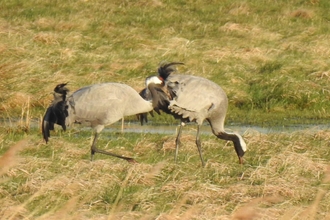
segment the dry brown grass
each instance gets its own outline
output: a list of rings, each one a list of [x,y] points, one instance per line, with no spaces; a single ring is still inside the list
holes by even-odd
[[[203,137],[203,148],[207,163],[204,169],[198,168],[200,163],[193,135],[183,133],[179,156],[179,165],[173,164],[174,138],[170,136],[164,136],[161,146],[153,142],[147,137],[137,140],[134,149],[135,154],[140,155],[139,164],[132,165],[112,158],[98,159],[92,162],[81,158],[88,153],[88,148],[53,137],[51,142],[56,142],[56,145],[47,146],[40,142],[39,137],[33,137],[28,143],[24,140],[12,146],[1,158],[1,165],[5,165],[1,177],[0,205],[4,208],[0,213],[2,219],[54,219],[58,218],[73,219],[221,219],[327,219],[328,214],[330,194],[328,190],[330,178],[330,165],[322,156],[327,151],[323,146],[330,137],[328,131],[312,132],[307,131],[288,134],[262,134],[251,129],[245,135],[249,149],[244,167],[236,167],[235,158],[228,160],[224,158],[220,159],[213,152],[232,152],[232,146],[221,142],[224,146],[219,148],[219,141],[213,138]],[[52,152],[50,156],[17,155],[18,150],[37,152],[45,150],[47,147]],[[154,155],[159,159],[153,163],[145,163],[142,159]]]
[[[1,170],[0,171],[0,175],[2,175],[6,173],[9,169],[17,163],[18,158],[16,157],[18,153],[26,147],[28,143],[28,139],[24,139],[11,146],[0,158],[0,166]],[[1,139],[3,139],[2,137]]]
[[[314,17],[314,13],[312,11],[304,9],[298,9],[298,10],[291,12],[291,16],[297,18],[312,19]]]

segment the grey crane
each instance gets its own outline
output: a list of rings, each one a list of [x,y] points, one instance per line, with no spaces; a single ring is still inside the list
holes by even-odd
[[[158,114],[160,110],[172,115],[177,119],[181,119],[181,124],[176,139],[176,143],[175,162],[177,158],[182,128],[185,122],[196,122],[197,124],[196,145],[198,149],[200,158],[203,166],[206,166],[202,154],[200,136],[200,130],[202,123],[206,120],[208,121],[211,127],[213,134],[220,139],[232,141],[237,155],[239,159],[239,163],[243,164],[243,159],[246,149],[246,144],[242,137],[237,133],[232,133],[224,131],[224,125],[228,104],[227,95],[221,87],[215,83],[205,78],[189,75],[176,74],[176,70],[175,65],[183,65],[183,63],[174,62],[170,63],[162,63],[158,69],[158,76],[153,76],[150,78],[158,78],[164,82],[162,89],[157,88],[158,98],[158,102],[153,104],[157,105],[155,109]]]
[[[104,129],[105,126],[112,124],[126,116],[134,115],[151,111],[154,108],[158,108],[152,103],[159,103],[155,89],[163,82],[156,78],[147,78],[146,83],[147,87],[150,92],[152,100],[144,100],[134,89],[127,85],[118,83],[108,83],[96,84],[84,87],[76,91],[70,95],[68,95],[69,90],[66,87],[67,83],[59,84],[54,88],[54,99],[52,103],[48,108],[43,118],[42,125],[42,130],[44,141],[48,142],[50,135],[50,130],[54,130],[54,125],[57,124],[61,126],[65,131],[67,126],[73,123],[86,123],[95,130],[95,134],[91,149],[91,161],[95,153],[100,153],[116,157],[127,160],[129,162],[136,162],[133,158],[121,156],[110,152],[99,149],[95,146],[100,132]]]

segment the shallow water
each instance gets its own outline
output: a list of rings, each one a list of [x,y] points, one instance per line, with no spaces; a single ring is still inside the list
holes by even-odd
[[[326,130],[330,128],[330,124],[299,124],[280,126],[271,126],[267,127],[251,125],[229,124],[225,126],[225,130],[231,132],[237,132],[243,134],[248,131],[255,131],[266,134],[277,133],[287,133],[305,130],[316,131],[322,130]],[[162,134],[175,134],[179,128],[179,121],[177,125],[174,124],[172,125],[167,124],[161,125],[150,122],[141,126],[139,122],[135,121],[131,122],[126,120],[124,123],[123,132],[143,133]],[[10,127],[25,126],[27,121],[16,119],[12,119],[10,120],[1,120],[0,122],[2,127]],[[196,123],[187,123],[183,128],[183,132],[186,134],[196,134],[197,128]],[[103,131],[122,131],[122,125],[121,121],[119,121],[107,127]],[[211,127],[208,123],[204,123],[201,129],[201,134],[212,135]],[[40,128],[40,119],[33,119],[29,121],[29,126],[32,128]],[[75,125],[75,127],[82,129],[88,129],[88,126]]]
[[[322,130],[326,130],[330,128],[330,125],[326,124],[318,125],[291,125],[281,126],[265,127],[250,125],[240,125],[237,124],[233,125],[225,125],[225,131],[236,132],[243,134],[247,131],[252,130],[262,133],[266,134],[275,133],[283,133],[281,132],[287,133],[305,130],[317,131]],[[171,134],[175,134],[179,128],[179,123],[176,125],[155,125],[149,124],[141,126],[138,122],[130,123],[124,123],[124,127],[123,132],[150,133]],[[196,123],[189,123],[183,127],[182,131],[186,134],[196,134],[197,128]],[[106,128],[105,130],[114,131],[120,131],[122,128],[121,122],[118,122]],[[201,134],[206,134],[212,135],[212,133],[210,125],[205,123],[201,129]]]

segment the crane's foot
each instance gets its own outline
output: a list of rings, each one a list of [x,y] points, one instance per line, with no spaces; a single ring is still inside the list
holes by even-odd
[[[95,152],[92,148],[91,150],[91,154],[90,161],[93,161]]]

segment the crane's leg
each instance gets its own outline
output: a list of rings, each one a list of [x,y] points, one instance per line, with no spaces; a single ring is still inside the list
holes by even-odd
[[[175,164],[177,161],[178,150],[179,148],[180,142],[180,138],[183,125],[183,121],[182,123],[181,121],[178,133],[176,139],[175,144],[176,142],[176,146],[175,159]]]
[[[205,163],[203,159],[201,146],[200,135],[200,131],[201,125],[198,125],[197,128],[196,141],[196,145],[198,149],[200,157],[202,164],[203,167],[205,167]]]
[[[95,155],[96,150],[95,150],[98,137],[98,133],[95,133],[94,139],[91,147],[91,161],[93,161],[94,153]]]
[[[113,156],[118,158],[127,160],[129,162],[134,163],[138,163],[132,158],[122,156],[106,151],[99,149],[96,147],[96,143],[98,138],[99,133],[97,132],[96,131],[92,146],[91,147],[91,162],[93,159],[93,157],[95,153],[101,153],[107,155]]]
[[[121,133],[125,132],[124,131],[124,118],[123,116],[121,123],[122,121],[121,128]]]

